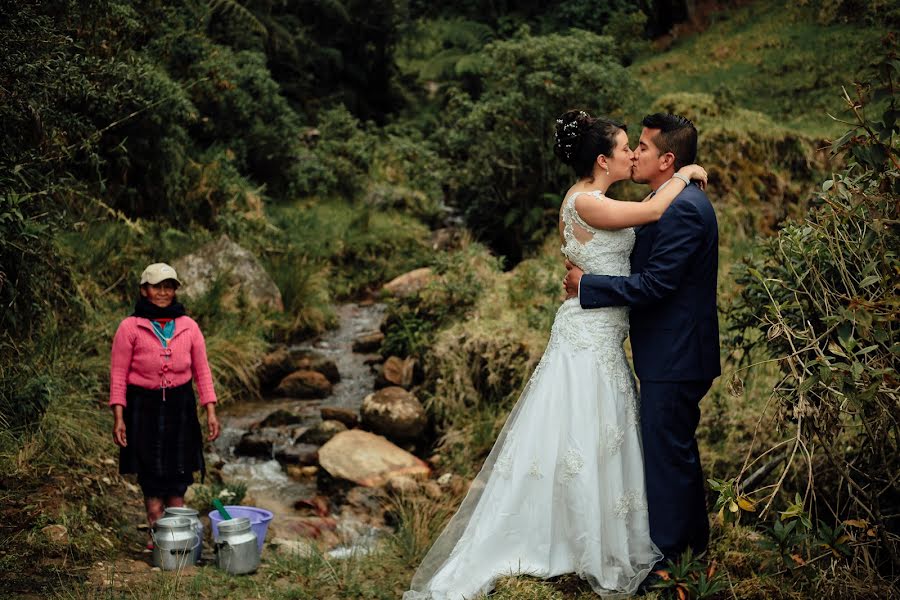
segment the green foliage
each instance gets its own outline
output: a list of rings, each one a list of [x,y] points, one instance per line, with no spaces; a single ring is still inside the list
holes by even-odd
[[[841,85],[854,78],[878,52],[881,37],[890,30],[883,26],[854,23],[817,24],[809,14],[810,10],[776,0],[763,0],[711,15],[712,25],[700,35],[684,36],[666,51],[644,55],[628,69],[649,91],[649,100],[671,92],[709,93],[738,99],[741,107],[765,114],[782,126],[806,132],[809,136],[841,135],[845,126],[829,121],[826,113],[841,115],[846,110],[839,98]],[[648,101],[639,98],[629,113],[630,118],[638,118],[646,113]],[[706,146],[706,132],[700,129],[701,147]]]
[[[900,7],[890,0],[821,0],[817,2],[803,1],[798,4],[815,15],[818,21],[825,25],[852,22],[858,22],[873,26],[881,26],[886,29],[895,28],[900,24]]]
[[[548,238],[539,254],[518,264],[512,272],[508,287],[508,297],[509,307],[521,315],[523,322],[536,331],[549,332],[558,309],[562,295],[561,278],[562,258],[559,251],[560,240],[555,231]]]
[[[452,508],[462,498],[456,498],[451,502],[436,502],[424,494],[402,494],[392,496],[387,503],[388,510],[391,520],[396,522],[396,529],[386,540],[387,551],[403,566],[420,564],[425,555],[454,512]]]
[[[898,160],[895,83],[899,66],[893,53],[877,65],[867,84],[859,86],[859,97],[846,100],[856,119],[853,130],[833,144],[833,151],[845,153],[848,167],[824,183],[813,208],[802,222],[789,223],[777,236],[761,241],[755,253],[745,259],[736,272],[743,289],[730,315],[733,344],[761,346],[778,361],[782,377],[774,393],[780,421],[795,431],[794,454],[800,445],[829,466],[827,477],[816,477],[817,499],[824,500],[838,519],[860,514],[881,526],[881,548],[896,565],[900,544],[892,507],[900,490],[894,474],[900,469],[896,415],[898,387],[896,376],[898,334],[896,274],[900,271],[900,240],[897,229],[900,164]],[[889,101],[879,118],[866,113],[866,107],[879,95]]]
[[[543,348],[532,332],[504,319],[473,319],[465,323],[459,323],[440,332],[429,355],[430,361],[426,375],[427,400],[426,409],[444,431],[461,430],[470,434],[477,431],[479,424],[472,414],[493,407],[481,416],[490,414],[491,418],[483,422],[488,428],[476,450],[464,444],[467,457],[489,449],[510,409],[535,365]]]
[[[725,523],[737,523],[742,515],[742,511],[751,512],[755,511],[755,505],[747,496],[742,494],[735,484],[735,479],[724,481],[709,478],[708,482],[712,491],[718,493],[718,497],[714,506],[719,521]]]
[[[355,296],[366,291],[373,291],[383,283],[407,271],[429,264],[432,252],[428,244],[428,230],[420,221],[393,210],[381,211],[370,205],[335,201],[331,203],[302,203],[271,208],[271,220],[281,231],[272,237],[270,251],[272,265],[283,264],[287,254],[307,263],[296,267],[331,274],[331,279],[315,281],[315,286],[324,287],[332,301]],[[318,303],[311,289],[310,293],[311,307]],[[282,283],[284,275],[278,275],[279,269],[275,270]]]
[[[572,180],[552,154],[554,119],[565,110],[574,107],[585,107],[594,113],[616,116],[639,87],[616,60],[617,48],[614,39],[582,31],[564,35],[532,36],[524,32],[514,39],[491,43],[484,51],[485,67],[481,76],[482,95],[474,98],[462,92],[453,93],[442,116],[443,127],[435,136],[443,143],[443,152],[453,167],[448,183],[450,203],[463,210],[468,226],[494,250],[515,264],[544,238],[558,208],[558,194]]]
[[[280,290],[285,309],[286,322],[276,324],[276,338],[295,340],[317,335],[336,325],[337,320],[334,312],[328,286],[322,284],[328,280],[330,275],[328,266],[314,260],[292,248],[282,253],[272,253],[267,260],[267,270]]]
[[[437,332],[466,317],[484,292],[487,282],[499,272],[499,261],[488,254],[481,245],[473,243],[464,243],[460,250],[433,256],[433,276],[425,288],[418,293],[404,298],[389,298],[386,304],[388,308],[384,323],[385,338],[382,347],[382,354],[389,355],[424,357],[433,343]]]
[[[480,74],[484,59],[481,51],[494,37],[493,29],[484,23],[460,18],[447,19],[419,20],[410,27],[398,49],[398,61],[401,71],[415,75],[418,85],[425,85],[431,82],[445,82],[460,81],[464,87],[471,77]]]
[[[690,548],[682,553],[678,560],[667,560],[667,568],[662,570],[661,580],[653,586],[655,589],[674,592],[675,597],[685,600],[699,600],[712,598],[725,589],[727,585],[725,578],[717,570],[717,565],[715,561],[707,566],[694,556]]]
[[[307,119],[314,119],[319,111],[335,104],[342,104],[364,119],[381,119],[399,106],[400,98],[393,80],[396,72],[392,55],[403,25],[407,20],[406,4],[391,1],[331,0],[323,2],[272,2],[265,0],[218,0],[209,3],[212,8],[209,29],[212,40],[237,50],[264,51],[269,68],[294,110]]]
[[[228,483],[220,483],[204,484],[191,486],[190,491],[192,495],[190,502],[191,507],[199,511],[202,516],[215,509],[213,501],[217,499],[224,505],[240,505],[245,497],[247,491],[246,484],[239,482],[232,482]]]
[[[206,40],[187,38],[175,47],[181,52],[170,57],[171,62],[186,63],[177,75],[189,86],[190,98],[198,114],[191,132],[197,144],[226,148],[237,169],[266,184],[274,194],[282,194],[293,190],[299,176],[297,163],[300,158],[300,141],[301,129],[298,117],[290,108],[268,70],[263,53],[247,50],[235,52],[228,48],[218,47]],[[195,48],[184,47],[193,41]],[[194,59],[188,64],[185,54]]]
[[[408,128],[404,129],[398,128],[388,128],[379,136],[372,153],[368,176],[370,182],[363,199],[366,204],[380,210],[393,209],[413,217],[433,227],[440,225],[449,211],[444,202],[443,184],[451,173],[451,166],[438,153],[432,144],[422,138],[420,133]]]
[[[0,301],[4,308],[0,315],[0,331],[4,332],[4,336],[26,337],[36,330],[52,311],[64,308],[75,309],[70,294],[72,284],[67,270],[57,257],[53,237],[60,224],[60,216],[49,210],[50,203],[45,196],[38,194],[20,194],[8,190],[0,193]]]
[[[318,129],[306,133],[307,143],[301,154],[300,175],[298,182],[298,193],[322,196],[336,195],[349,199],[356,197],[363,188],[375,140],[363,130],[358,120],[341,104],[321,113]]]

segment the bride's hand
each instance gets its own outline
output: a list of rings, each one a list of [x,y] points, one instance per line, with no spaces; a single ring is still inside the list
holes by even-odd
[[[708,175],[705,169],[699,165],[695,164],[690,164],[678,170],[678,173],[690,179],[697,181],[698,185],[701,189],[705,189],[708,181]]]

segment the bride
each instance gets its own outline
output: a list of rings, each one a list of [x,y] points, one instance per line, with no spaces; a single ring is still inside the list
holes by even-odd
[[[595,592],[607,598],[631,595],[662,555],[650,539],[636,389],[622,345],[629,328],[627,307],[582,310],[576,297],[563,302],[555,318],[548,346],[461,505],[419,567],[403,600],[471,600],[492,590],[499,577],[522,574],[545,578],[573,572],[588,581]],[[640,203],[615,201],[604,194],[612,183],[631,177],[633,155],[624,125],[580,111],[569,111],[557,119],[555,153],[580,179],[568,190],[560,210],[559,228],[564,256],[587,273],[629,275],[635,226],[656,221],[692,177],[706,182],[706,172],[697,165],[684,166],[666,185]]]

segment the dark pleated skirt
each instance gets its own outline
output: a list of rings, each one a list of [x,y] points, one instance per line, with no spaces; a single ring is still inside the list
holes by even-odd
[[[196,402],[190,381],[183,385],[166,389],[164,401],[162,389],[153,390],[131,385],[127,389],[126,397],[127,403],[123,411],[128,446],[120,449],[119,473],[123,474],[136,473],[145,496],[156,497],[183,496],[188,486],[193,484],[193,471],[205,472],[200,424],[197,417]]]

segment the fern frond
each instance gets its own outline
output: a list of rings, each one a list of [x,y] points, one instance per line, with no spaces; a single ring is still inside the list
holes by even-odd
[[[242,5],[236,0],[208,0],[207,5],[212,13],[228,14],[242,20],[253,31],[263,36],[267,36],[268,32],[265,26],[249,9]]]

